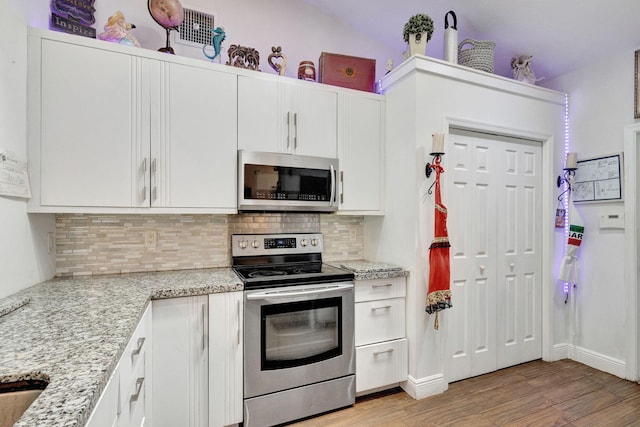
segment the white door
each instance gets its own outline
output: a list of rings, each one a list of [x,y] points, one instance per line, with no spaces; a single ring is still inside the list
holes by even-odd
[[[448,209],[448,228],[451,245],[451,284],[453,308],[447,311],[445,322],[445,375],[449,382],[478,375],[541,357],[540,275],[541,267],[540,191],[541,181],[540,170],[541,144],[531,142],[515,142],[499,137],[483,138],[469,134],[460,135],[452,134],[448,140],[443,165],[443,200]]]

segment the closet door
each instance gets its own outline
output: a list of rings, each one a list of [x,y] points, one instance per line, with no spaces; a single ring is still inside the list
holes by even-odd
[[[543,214],[541,196],[541,146],[537,143],[525,143],[501,142],[500,146],[503,162],[499,171],[497,249],[498,259],[496,275],[498,279],[497,286],[497,365],[498,369],[540,358],[542,345],[541,336],[541,270],[542,266],[541,249],[541,218]]]
[[[470,135],[452,135],[448,140],[443,166],[445,168],[443,198],[448,210],[448,228],[451,245],[451,283],[453,308],[447,311],[443,322],[445,329],[445,375],[449,382],[471,377],[541,357],[540,280],[541,259],[539,249],[541,236],[538,224],[541,213],[539,196],[541,148],[539,144],[517,143],[494,137],[490,139]]]

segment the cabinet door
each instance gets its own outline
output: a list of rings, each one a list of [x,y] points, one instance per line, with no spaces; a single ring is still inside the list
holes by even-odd
[[[243,291],[209,294],[209,307],[210,311],[209,324],[210,335],[209,384],[210,397],[209,410],[209,426],[224,426],[243,422]]]
[[[341,94],[341,99],[339,115],[339,159],[341,172],[340,176],[341,188],[339,212],[350,212],[377,214],[381,214],[383,210],[384,156],[384,101],[366,96],[346,94]]]
[[[293,150],[294,154],[333,158],[337,158],[337,92],[320,85],[305,85],[291,87],[293,122]]]
[[[164,93],[157,95],[152,93],[152,106],[154,96],[164,95],[158,105],[164,105],[159,123],[151,127],[158,132],[158,137],[152,137],[151,162],[151,205],[155,207],[236,209],[237,113],[236,75],[177,64],[165,63],[162,67]]]
[[[256,77],[238,76],[238,148],[250,151],[260,151],[284,153],[290,152],[291,142],[290,124],[293,119],[289,106],[287,91],[285,86],[274,80],[264,79]]]
[[[145,70],[139,58],[116,52],[43,39],[41,50],[40,170],[41,206],[131,207],[136,204],[136,188],[138,165],[133,160],[138,143],[148,137],[148,105],[143,105],[140,101]]]
[[[324,86],[295,81],[286,82],[256,77],[238,76],[238,148],[250,151],[262,151],[335,158],[337,154],[337,92],[333,89]]]
[[[208,426],[208,296],[198,296],[158,300],[154,300],[152,310],[153,354],[152,397],[153,423],[154,427],[166,427],[180,426],[191,427]]]

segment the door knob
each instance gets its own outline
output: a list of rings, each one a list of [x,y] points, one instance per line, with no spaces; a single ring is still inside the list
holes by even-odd
[[[485,270],[485,266],[484,265],[480,265],[479,267],[481,274],[483,274]]]

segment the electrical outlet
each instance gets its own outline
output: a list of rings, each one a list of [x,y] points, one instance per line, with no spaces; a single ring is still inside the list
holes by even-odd
[[[157,232],[155,231],[146,231],[143,233],[144,237],[144,243],[145,247],[151,249],[155,249],[157,242]]]

